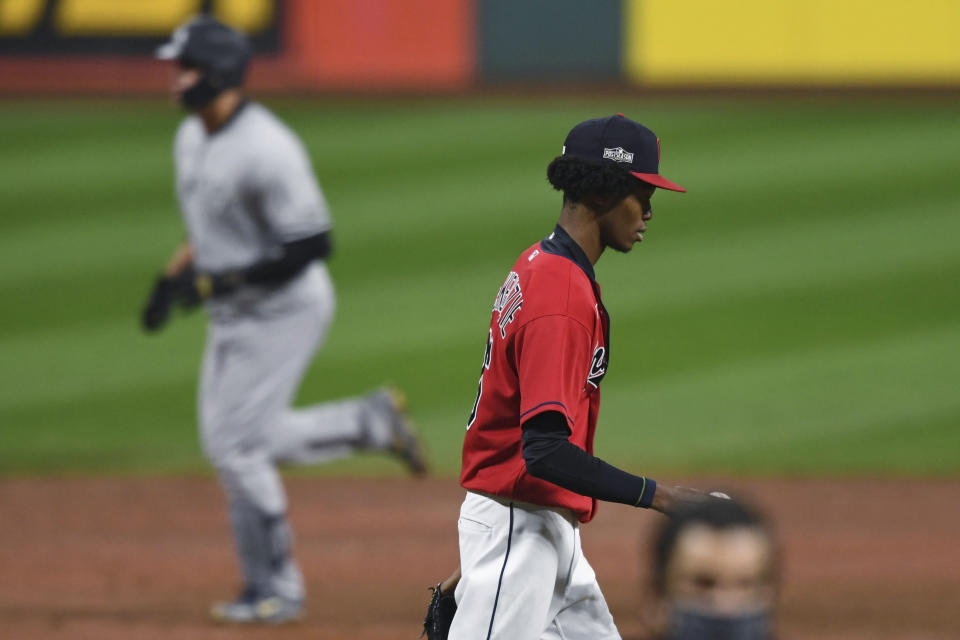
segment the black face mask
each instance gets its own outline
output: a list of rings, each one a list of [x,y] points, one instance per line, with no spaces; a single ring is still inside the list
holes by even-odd
[[[718,615],[690,609],[677,609],[672,617],[668,640],[770,640],[770,615],[767,610],[737,615]]]
[[[179,100],[184,107],[189,110],[195,110],[203,108],[212,102],[226,88],[218,80],[212,77],[210,73],[204,73],[197,82],[179,94]]]

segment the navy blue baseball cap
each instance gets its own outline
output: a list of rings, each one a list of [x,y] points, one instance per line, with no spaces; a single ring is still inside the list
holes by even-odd
[[[155,51],[156,58],[163,60],[175,60],[197,66],[214,75],[222,86],[240,86],[243,81],[251,55],[251,44],[245,35],[208,15],[201,14],[189,20],[174,31],[170,40]]]
[[[660,140],[650,129],[620,114],[612,116],[584,121],[574,127],[567,136],[563,148],[563,156],[576,158],[593,163],[610,162],[622,167],[638,179],[656,187],[673,191],[686,192],[686,189],[659,175],[660,147]]]

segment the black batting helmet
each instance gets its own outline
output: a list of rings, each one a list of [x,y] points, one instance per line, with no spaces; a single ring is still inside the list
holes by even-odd
[[[174,60],[185,66],[196,67],[204,72],[200,82],[183,92],[181,99],[188,108],[199,108],[205,106],[225,89],[242,85],[251,54],[251,48],[248,38],[243,34],[208,15],[204,14],[195,17],[175,30],[170,40],[156,50],[156,57],[163,60]]]

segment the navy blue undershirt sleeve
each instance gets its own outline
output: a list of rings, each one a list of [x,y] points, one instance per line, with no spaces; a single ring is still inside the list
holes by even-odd
[[[542,479],[579,494],[605,501],[614,502],[647,508],[651,505],[656,489],[656,482],[652,479],[636,476],[621,470],[588,453],[568,440],[571,433],[563,414],[552,410],[538,414],[522,424],[522,452],[528,472],[533,476]]]

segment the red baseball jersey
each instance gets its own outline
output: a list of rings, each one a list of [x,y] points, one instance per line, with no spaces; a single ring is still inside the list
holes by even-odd
[[[584,523],[594,517],[597,501],[528,474],[522,454],[521,424],[539,413],[556,410],[564,415],[571,431],[570,442],[592,454],[600,400],[600,384],[609,364],[609,321],[591,265],[579,245],[558,225],[549,237],[526,250],[515,263],[495,298],[477,397],[468,422],[462,456],[461,484],[464,488],[540,505],[570,508]]]

